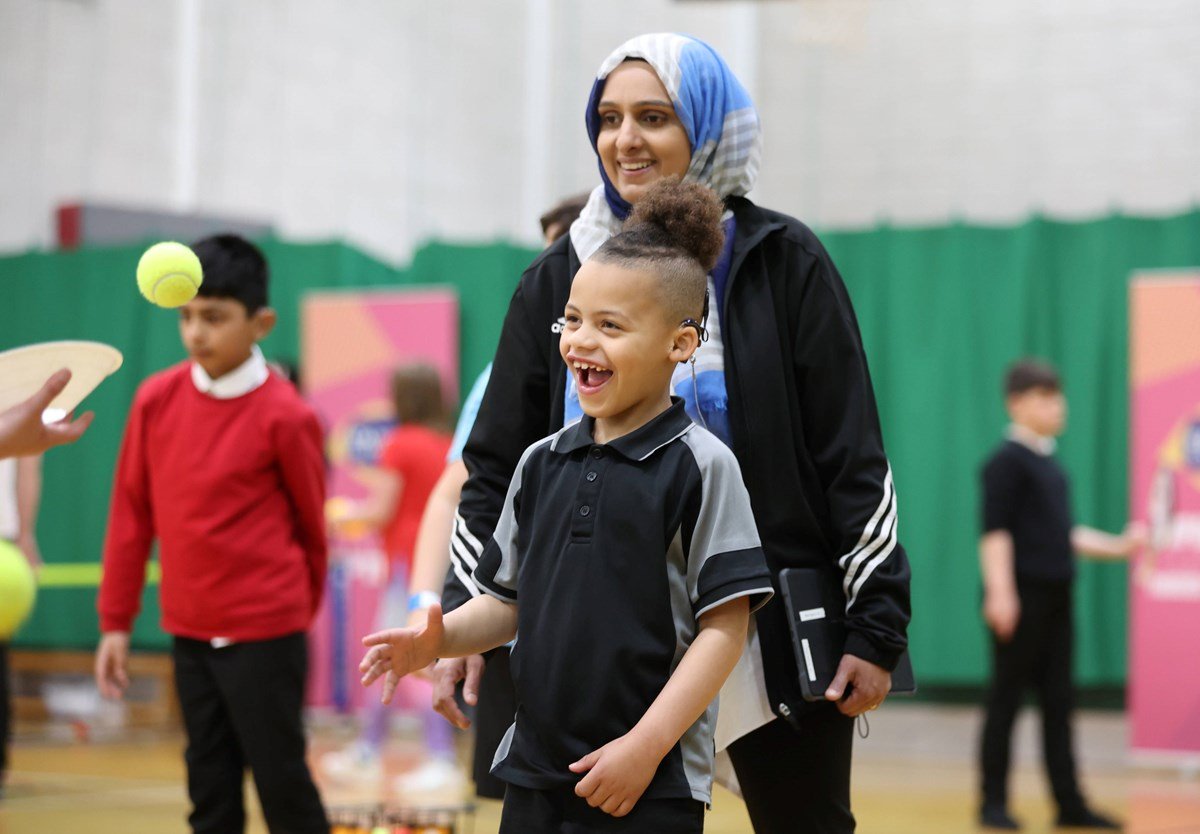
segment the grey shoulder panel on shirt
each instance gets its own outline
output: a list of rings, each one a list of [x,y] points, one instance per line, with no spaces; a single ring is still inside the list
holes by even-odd
[[[700,555],[701,561],[711,555],[729,551],[737,551],[760,547],[760,539],[738,462],[732,451],[718,438],[707,430],[697,426],[680,439],[690,450],[698,468],[703,492],[700,513],[691,537],[691,555]]]
[[[737,596],[752,596],[752,607],[756,607],[771,596],[771,581],[749,499],[736,457],[719,439],[706,430],[697,429],[682,438],[691,453],[699,475],[700,501],[693,503],[695,517],[685,517],[683,523],[690,526],[690,534],[685,530],[688,590],[695,617]]]

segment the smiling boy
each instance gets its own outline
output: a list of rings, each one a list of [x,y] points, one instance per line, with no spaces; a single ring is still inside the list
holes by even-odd
[[[702,831],[704,806],[710,799],[716,695],[740,655],[751,611],[771,597],[770,579],[736,459],[718,439],[692,422],[668,390],[675,366],[690,359],[699,342],[706,273],[721,250],[720,204],[706,188],[663,183],[648,191],[622,233],[613,238],[577,273],[566,308],[560,351],[579,388],[584,418],[526,449],[509,489],[502,518],[473,575],[484,593],[444,617],[434,605],[425,629],[396,629],[365,637],[364,684],[386,675],[383,697],[390,700],[398,676],[427,665],[433,658],[472,654],[518,637],[511,656],[519,711],[496,755],[493,772],[508,783],[500,832],[653,831],[662,834]]]

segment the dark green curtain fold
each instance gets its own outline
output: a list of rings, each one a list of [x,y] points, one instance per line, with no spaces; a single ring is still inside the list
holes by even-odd
[[[923,683],[976,685],[984,679],[986,663],[984,633],[979,621],[978,536],[978,468],[1000,437],[1006,421],[998,385],[1006,364],[1021,355],[1038,355],[1058,364],[1064,375],[1072,416],[1059,453],[1071,476],[1077,520],[1116,532],[1126,521],[1127,281],[1133,270],[1200,265],[1200,211],[1166,218],[1111,217],[1090,222],[1067,223],[1035,218],[1014,227],[994,228],[959,225],[922,229],[890,228],[821,234],[851,291],[863,332],[900,500],[901,535],[913,565],[914,622],[910,633],[914,660]],[[126,365],[88,400],[98,419],[81,444],[48,454],[39,534],[47,562],[90,562],[100,558],[113,464],[129,402],[140,379],[183,358],[172,312],[157,310],[137,297],[132,273],[143,246],[0,257],[0,349],[51,339],[94,339],[115,345],[125,353]],[[514,245],[426,245],[405,270],[392,268],[339,243],[295,244],[272,240],[262,243],[273,267],[273,304],[280,310],[280,325],[263,347],[269,357],[296,358],[299,349],[299,302],[306,290],[444,284],[458,288],[462,312],[462,382],[464,391],[491,356],[514,283],[535,252]],[[1125,679],[1126,571],[1122,565],[1082,564],[1077,589],[1077,668],[1083,684],[1115,684]],[[18,636],[20,645],[92,647],[97,636],[93,589],[44,589],[33,617]],[[147,649],[167,645],[158,627],[154,589],[148,589],[134,642]]]
[[[995,228],[960,225],[923,229],[878,228],[870,231],[821,235],[852,293],[867,351],[899,497],[900,535],[912,561],[914,618],[910,633],[913,660],[926,683],[975,685],[985,680],[987,659],[985,635],[979,619],[980,589],[977,551],[980,465],[1001,437],[1006,421],[999,382],[1007,365],[1019,356],[1036,355],[1054,362],[1063,374],[1071,415],[1058,451],[1071,480],[1076,521],[1117,532],[1127,520],[1128,340],[1128,281],[1133,270],[1200,266],[1200,211],[1162,219],[1115,217],[1073,224],[1036,217],[1014,227]],[[1076,591],[1076,671],[1085,686],[1123,683],[1126,666],[1126,569],[1124,565],[1081,562]]]

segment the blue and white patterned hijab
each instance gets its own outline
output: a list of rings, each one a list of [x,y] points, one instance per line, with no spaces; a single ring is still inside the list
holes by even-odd
[[[589,137],[595,150],[600,129],[598,107],[608,74],[628,58],[641,58],[651,65],[668,92],[678,118],[686,131],[693,154],[684,179],[709,186],[720,198],[748,193],[756,183],[761,157],[762,135],[758,114],[749,95],[714,48],[699,40],[678,34],[662,33],[638,36],[624,43],[608,56],[600,67],[589,98],[585,117]],[[610,181],[600,161],[601,186],[596,187],[569,234],[581,261],[585,261],[611,236],[617,232],[632,208]]]

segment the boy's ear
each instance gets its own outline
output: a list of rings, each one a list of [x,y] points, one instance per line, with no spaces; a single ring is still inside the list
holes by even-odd
[[[275,309],[268,307],[263,307],[254,313],[252,319],[255,332],[255,340],[260,341],[270,334],[275,326],[278,318]]]
[[[671,361],[681,363],[686,362],[692,357],[699,345],[699,335],[695,327],[689,324],[679,326],[675,331],[669,355]]]

